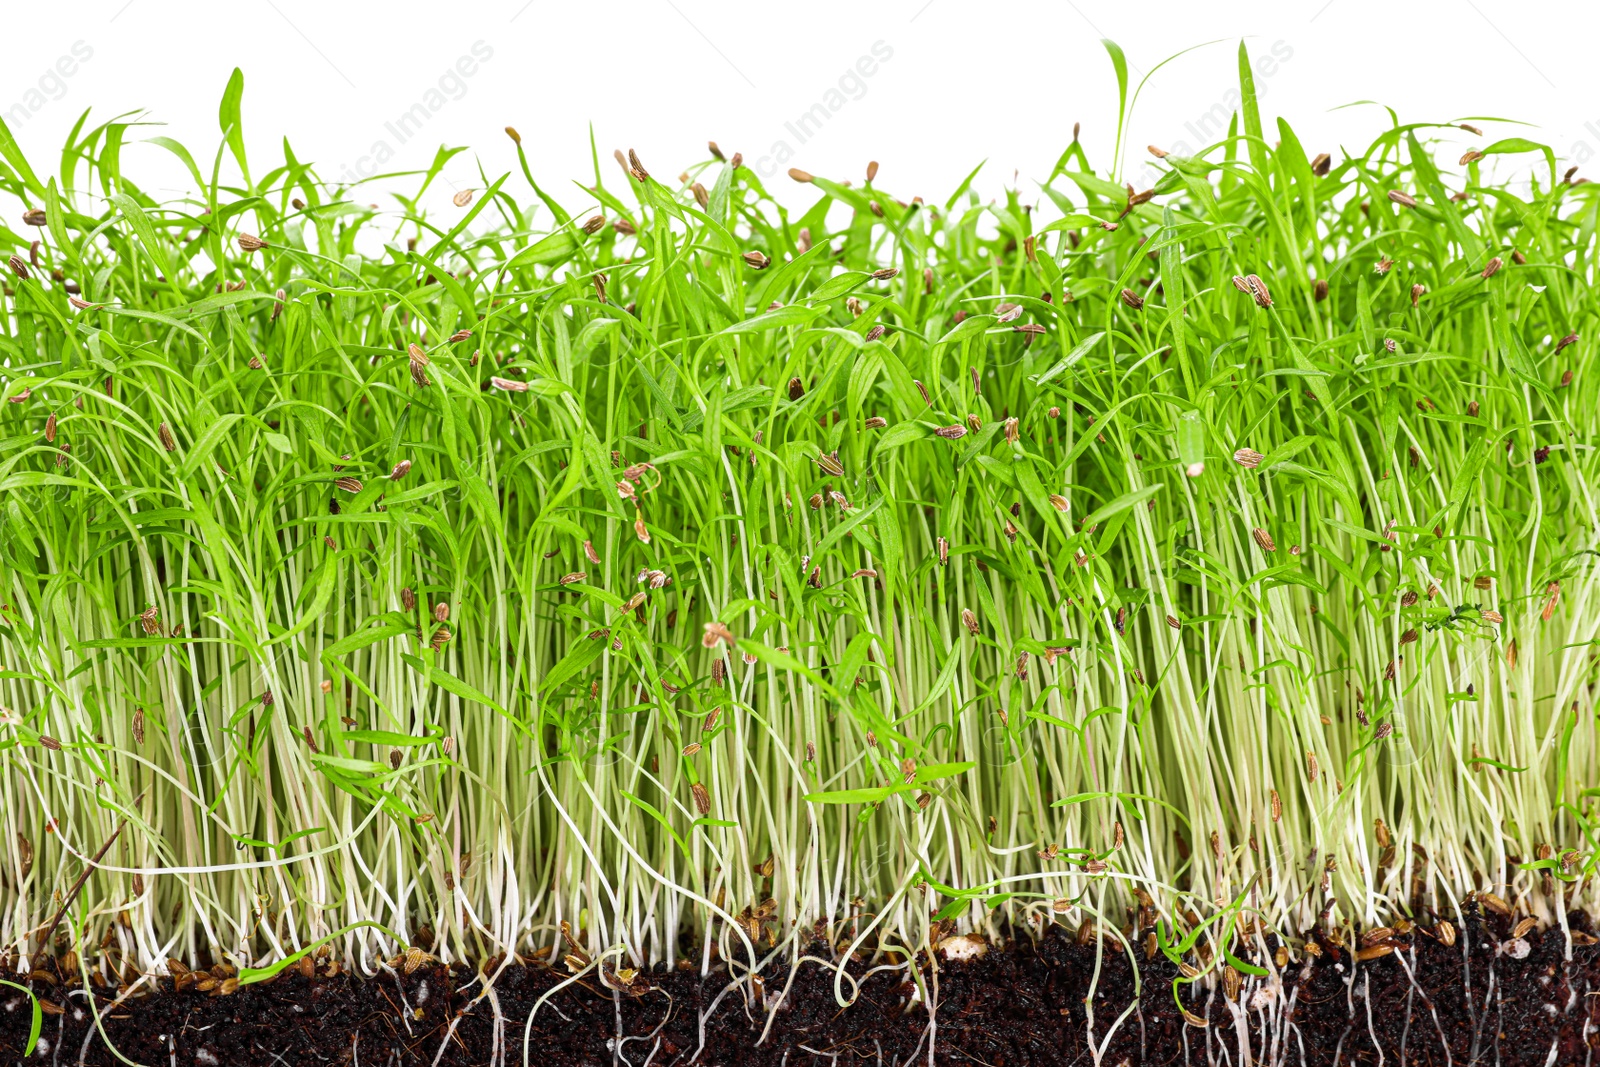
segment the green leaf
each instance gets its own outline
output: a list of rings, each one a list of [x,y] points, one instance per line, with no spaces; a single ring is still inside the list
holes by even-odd
[[[806,298],[811,301],[820,302],[832,300],[846,295],[867,282],[871,277],[870,273],[862,271],[846,271],[824,281]]]
[[[1238,64],[1244,129],[1252,168],[1265,180],[1269,172],[1267,156],[1257,98],[1257,94],[1247,46],[1241,39],[1238,52]]]
[[[569,230],[564,229],[552,233],[524,248],[509,260],[506,265],[507,269],[514,269],[535,265],[547,265],[561,262],[571,257],[578,249],[578,241]]]
[[[0,984],[20,991],[29,997],[31,1008],[31,1021],[29,1033],[21,1053],[24,1057],[31,1056],[36,1048],[42,1025],[42,1010],[37,997],[28,987],[5,979],[0,979]]]
[[[173,274],[165,243],[161,241],[152,222],[141,206],[131,196],[118,192],[108,197],[116,206],[126,220],[146,252],[151,257],[162,276],[170,278]],[[119,309],[131,313],[134,309]]]
[[[801,305],[789,305],[733,324],[720,331],[717,336],[739,335],[801,325],[809,322],[827,309],[809,307]]]
[[[1100,524],[1112,517],[1147,500],[1164,488],[1164,483],[1157,483],[1141,489],[1122,494],[1094,511],[1084,518],[1082,525],[1086,528]]]
[[[299,950],[264,968],[242,967],[238,975],[238,985],[243,986],[253,984],[272,978],[307,955],[355,930],[365,928],[376,929],[401,945],[405,944],[404,939],[381,924],[373,921],[359,921],[347,925],[305,946]]]
[[[244,77],[241,69],[235,67],[231,74],[219,107],[219,125],[226,141],[248,183],[248,169],[242,125],[241,107],[244,88]]]
[[[1049,370],[1034,379],[1035,386],[1041,386],[1089,354],[1106,334],[1105,330],[1096,330],[1077,344]]]
[[[827,804],[877,803],[891,796],[912,791],[929,782],[963,774],[975,767],[975,762],[932,764],[918,768],[911,784],[902,783],[886,786],[831,791],[807,794],[803,798],[809,802]]]

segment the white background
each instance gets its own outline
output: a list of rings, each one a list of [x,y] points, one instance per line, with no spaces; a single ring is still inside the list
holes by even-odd
[[[1166,57],[1209,41],[1155,73],[1139,102],[1128,137],[1127,174],[1139,185],[1145,144],[1199,146],[1203,117],[1230,109],[1241,36],[1259,59],[1257,81],[1270,139],[1275,115],[1288,117],[1309,152],[1360,152],[1389,119],[1371,100],[1397,108],[1404,122],[1503,116],[1532,126],[1484,121],[1485,138],[1451,132],[1449,144],[1474,145],[1521,133],[1579,164],[1600,153],[1600,100],[1594,64],[1600,5],[1506,0],[1288,0],[1282,3],[1057,2],[922,0],[756,4],[716,0],[624,0],[599,6],[566,0],[345,4],[320,0],[84,0],[68,18],[8,19],[0,54],[0,110],[39,173],[56,172],[58,147],[86,107],[97,122],[131,111],[160,126],[129,131],[122,167],[157,196],[177,195],[189,181],[160,148],[131,142],[161,133],[185,142],[207,170],[219,140],[217,104],[232,67],[245,70],[244,123],[256,174],[281,161],[283,137],[328,180],[377,169],[373,151],[394,153],[384,170],[426,166],[440,143],[471,146],[446,171],[453,187],[479,186],[478,164],[492,177],[516,166],[504,125],[520,129],[539,179],[575,205],[583,196],[564,180],[592,181],[588,138],[591,121],[607,183],[618,186],[612,149],[634,147],[651,171],[668,179],[705,155],[707,137],[773,175],[767,185],[792,204],[808,193],[782,176],[788,165],[858,182],[869,158],[881,161],[880,185],[901,197],[945,198],[975,164],[988,160],[976,186],[988,197],[1015,181],[1030,200],[1079,121],[1093,161],[1103,171],[1110,163],[1116,113],[1115,80],[1099,38],[1110,37],[1126,48],[1134,83]],[[787,126],[816,104],[834,105],[821,129],[802,140]],[[387,125],[419,103],[427,110],[420,131],[402,141]],[[875,47],[888,54],[865,79],[848,76]]]

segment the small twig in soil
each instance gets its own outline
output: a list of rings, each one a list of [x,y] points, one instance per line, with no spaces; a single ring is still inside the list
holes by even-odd
[[[113,832],[106,840],[84,868],[64,898],[61,906],[45,929],[40,941],[41,951],[49,945],[55,931],[68,909],[72,906],[87,880],[93,871],[127,824],[128,820],[125,816]],[[134,807],[141,801],[144,793],[143,792],[134,800]]]

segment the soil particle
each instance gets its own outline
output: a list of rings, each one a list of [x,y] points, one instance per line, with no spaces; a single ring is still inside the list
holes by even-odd
[[[836,965],[804,960],[795,974],[781,967],[766,975],[759,993],[721,973],[674,970],[639,974],[626,992],[588,974],[575,981],[562,968],[514,965],[502,971],[489,998],[471,971],[434,965],[364,979],[287,971],[276,980],[223,993],[161,979],[158,992],[118,1004],[112,987],[91,990],[107,1038],[133,1063],[203,1067],[320,1064],[518,1065],[525,1061],[545,1067],[686,1067],[691,1064],[757,1066],[927,1063],[930,1041],[935,1064],[1013,1067],[1091,1063],[1091,1040],[1104,1065],[1241,1063],[1246,1041],[1251,1062],[1288,1065],[1496,1063],[1505,1066],[1586,1063],[1600,1051],[1600,945],[1576,945],[1569,961],[1560,931],[1524,932],[1517,947],[1512,918],[1472,909],[1459,921],[1454,946],[1417,928],[1356,949],[1316,934],[1317,956],[1298,951],[1280,971],[1273,968],[1276,941],[1233,947],[1238,962],[1266,964],[1266,978],[1245,973],[1181,986],[1184,1011],[1209,1025],[1192,1025],[1172,999],[1179,968],[1160,953],[1147,960],[1143,937],[1134,942],[1133,962],[1117,940],[1083,945],[1063,930],[957,962],[920,960],[920,974],[850,961],[837,984],[853,1004],[842,1009],[835,998]],[[39,1050],[22,1059],[30,1013],[20,992],[0,991],[0,1062],[117,1064],[95,1024],[83,986],[40,978],[28,982],[47,1007]],[[1573,913],[1568,924],[1589,933],[1588,917]],[[833,959],[826,945],[808,951],[814,959]],[[929,999],[939,1007],[930,1027]]]

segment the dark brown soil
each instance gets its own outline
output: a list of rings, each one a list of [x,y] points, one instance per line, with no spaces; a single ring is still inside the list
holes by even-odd
[[[903,969],[865,977],[855,1004],[843,1010],[834,1002],[832,969],[804,962],[762,1040],[769,1013],[720,972],[702,981],[697,971],[652,972],[635,979],[635,995],[605,986],[592,974],[545,1001],[531,1022],[526,1062],[541,1067],[687,1067],[691,1064],[786,1067],[791,1064],[922,1064],[934,1064],[1008,1066],[1091,1064],[1085,1004],[1097,950],[1058,930],[1036,943],[1023,939],[972,961],[921,963],[925,980],[938,983],[936,1027]],[[1161,956],[1143,964],[1143,996],[1100,1054],[1101,1064],[1244,1064],[1241,1042],[1249,1040],[1251,1062],[1294,1065],[1397,1064],[1600,1065],[1600,945],[1577,945],[1569,962],[1560,933],[1527,933],[1528,954],[1510,942],[1511,918],[1470,916],[1451,947],[1421,932],[1399,935],[1393,953],[1358,963],[1348,949],[1321,938],[1322,955],[1287,965],[1279,1004],[1250,1012],[1251,984],[1232,1005],[1221,984],[1187,986],[1184,1007],[1211,1025],[1189,1025],[1173,1004],[1171,983],[1178,971]],[[469,973],[434,965],[368,980],[294,973],[226,995],[172,987],[107,1011],[116,991],[95,990],[106,1035],[129,1061],[149,1065],[465,1065],[524,1063],[523,1032],[537,999],[570,976],[561,968],[512,966],[494,983],[501,1023],[497,1059],[495,1008]],[[44,1044],[27,1061],[20,1057],[30,1017],[25,997],[0,987],[0,1062],[109,1065],[119,1062],[97,1032],[84,987],[33,979],[31,988],[63,1012],[45,1015]],[[1101,1042],[1133,997],[1131,964],[1107,942],[1094,999],[1094,1041]],[[776,1002],[790,976],[780,969],[765,977],[765,997]],[[1589,932],[1589,920],[1574,913],[1573,928]]]

